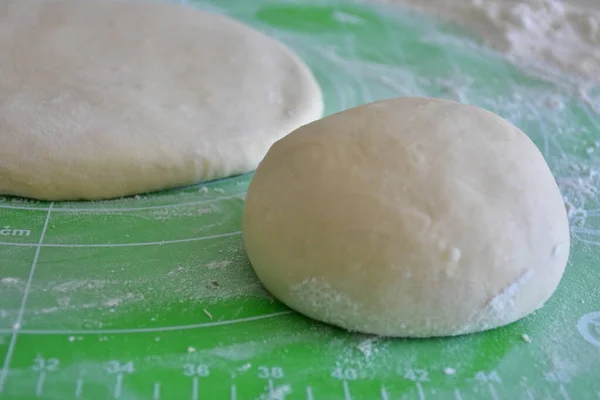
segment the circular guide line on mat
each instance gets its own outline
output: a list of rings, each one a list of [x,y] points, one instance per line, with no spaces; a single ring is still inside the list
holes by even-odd
[[[190,202],[177,203],[153,206],[148,206],[124,208],[52,208],[53,213],[59,212],[66,213],[105,213],[120,212],[139,211],[159,209],[172,208],[196,205],[209,204],[215,202],[245,197],[246,192],[236,194],[208,200],[202,200]],[[48,207],[26,207],[22,206],[0,205],[0,208],[7,209],[35,211],[48,211]]]
[[[599,348],[600,348],[600,311],[583,315],[578,321],[577,326],[579,332],[582,337],[589,343]]]
[[[285,315],[292,314],[292,311],[287,310],[278,312],[250,317],[243,318],[232,320],[211,322],[176,326],[172,326],[149,328],[134,328],[112,329],[88,330],[71,330],[67,329],[63,330],[43,329],[19,329],[19,334],[42,335],[78,334],[114,334],[139,333],[160,332],[206,328],[225,325],[229,325],[266,319],[272,318]],[[13,333],[14,329],[0,329],[0,334],[8,334]]]
[[[127,247],[144,246],[161,245],[177,243],[182,243],[214,239],[228,237],[242,234],[241,230],[228,233],[194,238],[149,242],[131,243],[109,244],[58,244],[44,243],[40,244],[34,243],[22,243],[0,242],[0,245],[24,247],[35,247],[72,248],[104,248]]]

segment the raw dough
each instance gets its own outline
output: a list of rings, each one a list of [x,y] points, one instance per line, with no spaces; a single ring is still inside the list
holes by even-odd
[[[559,189],[541,153],[523,132],[498,116],[475,107],[450,101],[421,98],[405,98],[377,102],[345,111],[304,126],[273,145],[257,170],[247,195],[243,219],[245,246],[255,271],[267,289],[292,308],[312,317],[350,330],[382,335],[418,337],[454,335],[480,331],[511,323],[539,308],[551,295],[561,279],[569,255],[570,239],[566,212]]]
[[[170,4],[99,0],[1,0],[0,5],[0,193],[46,199],[101,199],[183,185],[250,171],[255,168],[273,142],[300,126],[321,116],[323,105],[321,92],[310,70],[287,47],[227,17]]]

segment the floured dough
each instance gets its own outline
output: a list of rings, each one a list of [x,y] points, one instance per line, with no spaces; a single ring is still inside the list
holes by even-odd
[[[569,255],[570,241],[568,222],[560,191],[541,153],[523,132],[498,116],[479,108],[450,101],[421,98],[405,98],[378,102],[345,111],[301,127],[273,145],[256,172],[248,192],[243,219],[244,241],[251,263],[266,288],[287,305],[311,317],[355,331],[392,336],[424,337],[454,335],[479,331],[512,323],[540,307],[551,295],[561,279]]]
[[[300,126],[320,117],[323,107],[321,91],[309,69],[287,47],[227,17],[170,4],[103,0],[1,0],[0,5],[0,193],[46,199],[95,199],[115,197],[181,185],[250,171],[255,168],[273,142]]]

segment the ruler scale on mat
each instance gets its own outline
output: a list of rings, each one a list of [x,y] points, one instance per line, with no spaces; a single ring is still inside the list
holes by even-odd
[[[530,135],[545,155],[563,190],[571,219],[573,242],[571,262],[559,289],[545,307],[528,318],[504,328],[456,338],[420,340],[384,339],[349,333],[310,320],[286,309],[261,288],[244,254],[239,222],[250,174],[175,190],[112,201],[48,203],[0,196],[0,399],[97,399],[419,399],[600,399],[600,207],[597,175],[600,116],[580,100],[522,72],[452,27],[439,25],[421,17],[392,9],[325,1],[312,2],[236,1],[221,9],[217,2],[196,5],[231,15],[287,43],[311,66],[325,93],[327,114],[377,99],[411,95],[445,97],[486,107],[515,123]]]

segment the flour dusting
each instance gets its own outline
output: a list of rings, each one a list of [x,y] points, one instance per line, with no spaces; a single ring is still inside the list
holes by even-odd
[[[382,339],[379,337],[369,337],[361,341],[355,346],[364,356],[368,360],[375,354],[380,350],[376,345],[377,341]]]
[[[344,320],[349,316],[355,316],[359,314],[359,305],[353,301],[350,297],[334,288],[325,280],[312,277],[304,280],[290,287],[290,294],[294,299],[297,304],[305,304],[308,310],[314,310],[323,319],[337,325],[347,325]]]
[[[600,75],[600,9],[592,1],[528,0],[465,0],[443,1],[419,0],[374,0],[389,3],[402,4],[425,12],[432,13],[444,19],[450,19],[464,25],[479,34],[490,46],[503,52],[520,63],[548,70],[559,70],[597,80]]]
[[[455,375],[456,373],[456,369],[449,367],[445,367],[443,370],[444,374],[449,376],[451,375]]]
[[[534,272],[533,270],[528,270],[518,279],[489,301],[488,307],[496,313],[501,314],[505,312],[510,312],[514,306],[515,300],[520,293],[521,288],[532,279]]]
[[[261,394],[258,399],[261,400],[285,400],[285,396],[292,393],[292,387],[288,384],[283,384],[275,386],[273,389],[266,389],[266,393]]]
[[[28,321],[52,315],[54,323],[74,324],[82,329],[110,328],[114,320],[133,311],[151,313],[147,322],[153,326],[165,324],[164,320],[174,308],[188,310],[195,322],[235,318],[244,309],[243,305],[248,299],[272,305],[273,300],[256,278],[246,258],[241,237],[235,236],[217,243],[208,251],[193,252],[178,262],[175,260],[149,268],[134,260],[134,264],[116,264],[117,268],[106,265],[98,274],[90,269],[88,279],[77,277],[69,278],[59,274],[48,279],[35,279],[31,287],[31,292],[44,301],[29,302],[25,315]],[[24,281],[17,278],[5,277],[0,279],[0,293],[4,288],[21,291]],[[18,312],[18,307],[7,307],[0,311],[0,319],[15,318]],[[238,305],[239,309],[230,310],[224,315],[221,307],[223,303]]]

